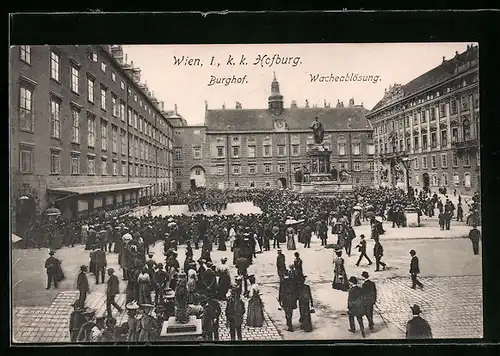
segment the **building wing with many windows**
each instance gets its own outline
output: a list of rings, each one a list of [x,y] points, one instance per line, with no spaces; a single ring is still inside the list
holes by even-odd
[[[172,165],[172,127],[163,106],[140,80],[140,69],[127,62],[121,46],[90,46],[86,45],[42,46],[23,46],[11,46],[10,82],[11,189],[14,215],[22,205],[18,198],[27,197],[34,200],[38,215],[43,213],[49,203],[54,201],[65,217],[70,217],[128,201],[135,201],[139,196],[157,194],[172,189]],[[133,143],[139,144],[142,151],[133,150]]]
[[[271,84],[271,94],[268,99],[268,107],[261,109],[243,109],[241,103],[237,102],[234,109],[209,109],[207,103],[204,126],[189,126],[180,120],[175,123],[170,119],[174,126],[174,178],[177,189],[187,189],[200,186],[223,189],[246,188],[275,188],[292,186],[295,169],[309,164],[307,152],[314,144],[313,134],[310,125],[317,116],[325,128],[324,145],[332,150],[331,162],[339,170],[344,169],[349,172],[354,185],[369,185],[373,183],[373,159],[374,149],[372,137],[372,128],[365,116],[366,110],[362,105],[355,105],[353,98],[346,107],[340,102],[333,108],[325,102],[324,107],[309,107],[306,99],[306,107],[299,108],[295,102],[288,108],[284,108],[283,97],[280,93],[278,82],[275,77]]]
[[[463,193],[480,189],[479,112],[478,46],[470,45],[465,52],[456,54],[452,59],[446,60],[444,56],[441,64],[404,85],[395,85],[386,90],[385,95],[367,116],[373,126],[376,158],[375,179],[377,185],[406,186],[406,178],[405,169],[399,169],[398,159],[405,156],[411,159],[410,176],[410,184],[415,188],[427,188],[447,187]]]

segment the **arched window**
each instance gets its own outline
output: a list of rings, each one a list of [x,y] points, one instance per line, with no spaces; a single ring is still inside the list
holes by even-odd
[[[458,173],[454,173],[453,176],[453,183],[455,186],[459,186],[460,182]]]
[[[470,140],[471,138],[471,126],[470,121],[469,119],[465,119],[463,122],[463,137],[464,141]]]
[[[469,188],[470,186],[471,188],[471,177],[470,172],[469,174],[468,172],[464,174],[464,183],[465,187]]]
[[[431,185],[434,186],[438,186],[438,181],[436,173],[435,175],[434,173],[431,177]]]
[[[441,180],[442,186],[448,186],[448,175],[447,173],[443,173],[442,175],[442,179]]]

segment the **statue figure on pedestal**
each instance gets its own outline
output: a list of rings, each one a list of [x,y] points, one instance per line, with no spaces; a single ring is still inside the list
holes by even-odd
[[[316,144],[320,144],[323,142],[324,136],[324,131],[322,123],[319,121],[318,117],[315,117],[315,121],[311,124],[310,128],[313,130],[314,138]]]
[[[338,172],[334,165],[333,164],[330,171],[331,175],[333,181],[337,181],[338,179]]]
[[[187,281],[187,277],[185,273],[182,272],[178,274],[178,279],[175,294],[175,313],[176,321],[180,323],[185,324],[189,322],[190,318],[188,314],[188,300]]]
[[[304,179],[302,170],[299,168],[297,168],[294,173],[295,182],[298,183],[302,183]]]

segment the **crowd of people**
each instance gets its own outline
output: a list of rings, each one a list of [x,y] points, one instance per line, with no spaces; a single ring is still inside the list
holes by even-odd
[[[430,216],[434,213],[429,204],[453,216],[455,209],[451,202],[440,203],[440,198],[422,192],[412,198],[402,190],[391,188],[366,188],[357,188],[354,192],[325,197],[307,196],[284,190],[204,191],[166,194],[153,202],[160,205],[187,204],[193,213],[208,209],[223,210],[226,203],[250,201],[262,210],[260,214],[236,214],[220,215],[188,214],[164,217],[148,214],[138,217],[130,215],[99,215],[86,220],[65,223],[64,228],[74,232],[68,243],[81,242],[90,253],[90,264],[82,267],[78,278],[79,300],[75,300],[70,329],[73,341],[149,341],[158,339],[162,323],[171,317],[182,318],[177,311],[186,309],[188,315],[202,319],[204,340],[219,340],[219,317],[224,311],[232,339],[242,340],[242,325],[260,327],[265,323],[263,305],[255,275],[249,275],[248,269],[258,254],[276,248],[278,253],[276,266],[280,284],[278,302],[285,312],[288,331],[293,331],[293,310],[299,308],[301,329],[308,333],[314,329],[311,316],[314,312],[311,290],[303,273],[302,261],[297,251],[292,265],[286,265],[280,244],[285,244],[288,250],[296,250],[296,242],[309,247],[313,234],[321,240],[323,246],[334,248],[332,288],[348,292],[349,331],[354,332],[356,319],[364,338],[363,316],[367,316],[369,329],[373,329],[373,307],[376,301],[376,289],[366,270],[362,274],[362,287],[355,276],[348,277],[342,253],[351,256],[352,242],[356,237],[353,227],[368,219],[371,227],[370,239],[374,240],[375,271],[386,268],[380,236],[385,234],[381,221],[388,220],[398,227],[406,224],[405,209],[411,208]],[[96,283],[107,283],[107,314],[98,317],[86,305],[86,297],[90,290],[86,271],[94,274]],[[127,322],[118,326],[111,307],[122,311],[115,301],[120,282],[113,269],[107,267],[106,253],[117,253],[126,295]],[[218,263],[212,260],[211,251],[232,251],[232,262],[238,274],[231,276],[226,257]],[[423,287],[417,277],[420,271],[415,251],[411,251],[412,288]],[[365,236],[361,235],[357,248],[360,254],[357,266],[364,257],[372,265],[367,254]],[[150,246],[163,242],[164,261],[160,262],[150,251]],[[186,255],[183,262],[178,259],[178,244],[186,244]],[[57,279],[54,275],[55,268],[46,270],[50,281]],[[479,195],[473,197],[473,209],[479,210]],[[337,241],[328,241],[328,230],[337,235]],[[193,250],[200,250],[199,256],[195,258]],[[222,311],[221,302],[227,305]]]

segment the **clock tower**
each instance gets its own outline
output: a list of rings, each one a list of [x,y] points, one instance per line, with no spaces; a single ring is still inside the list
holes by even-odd
[[[279,83],[276,78],[275,73],[273,73],[274,75],[273,82],[272,80],[271,87],[271,94],[268,98],[268,109],[271,114],[275,116],[277,116],[281,115],[284,109],[283,97],[280,93],[279,87]]]

